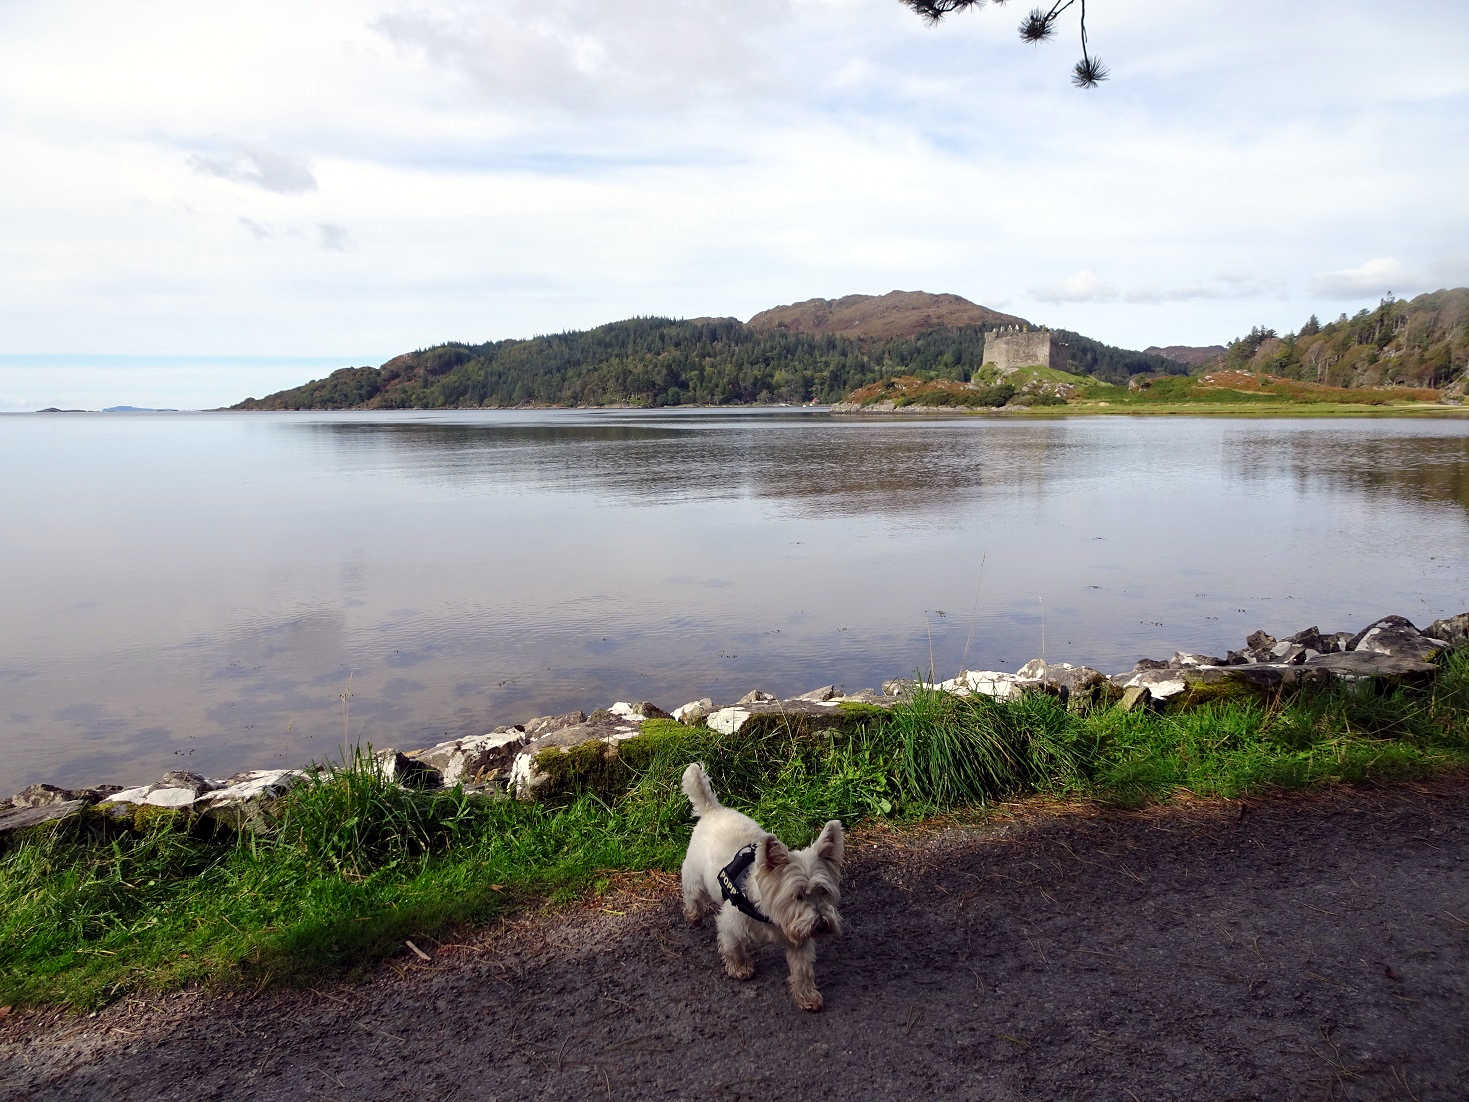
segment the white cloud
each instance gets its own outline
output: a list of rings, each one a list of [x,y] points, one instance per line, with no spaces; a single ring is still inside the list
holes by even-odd
[[[1356,300],[1384,295],[1389,292],[1419,289],[1423,281],[1411,273],[1401,261],[1392,257],[1379,257],[1365,261],[1357,266],[1326,273],[1313,278],[1310,286],[1313,293],[1327,298]]]
[[[316,190],[317,182],[306,161],[302,158],[258,148],[250,148],[215,154],[195,154],[187,160],[191,168],[202,174],[262,188],[267,191],[283,194],[296,194]]]
[[[1085,95],[1067,85],[1074,39],[1026,50],[1006,10],[971,11],[929,28],[895,0],[698,0],[652,8],[643,0],[316,0],[259,0],[248,7],[169,0],[118,0],[106,35],[97,35],[95,3],[6,6],[0,43],[0,139],[17,171],[0,175],[0,210],[16,213],[0,237],[0,327],[11,351],[327,354],[346,349],[376,361],[439,340],[522,336],[642,314],[746,316],[776,303],[904,286],[951,292],[1123,345],[1215,343],[1262,324],[1295,329],[1329,291],[1371,305],[1384,289],[1410,294],[1412,272],[1461,283],[1469,274],[1453,245],[1469,238],[1458,182],[1469,173],[1469,8],[1441,0],[1385,17],[1363,0],[1276,5],[1111,0],[1088,13],[1092,42],[1115,71],[1112,82]],[[1365,257],[1393,258],[1397,271],[1346,267]],[[222,384],[216,405],[248,393],[244,380]]]
[[[337,224],[324,222],[317,224],[318,236],[318,241],[321,248],[330,251],[344,252],[352,248],[351,236],[347,228]]]
[[[1113,301],[1118,297],[1115,289],[1092,270],[1083,269],[1051,286],[1032,290],[1031,294],[1043,303],[1104,302]]]
[[[1280,298],[1287,292],[1283,282],[1266,280],[1248,276],[1221,274],[1208,281],[1164,288],[1141,287],[1128,290],[1122,297],[1125,302],[1139,304],[1158,304],[1218,300]]]
[[[724,0],[687,0],[650,9],[644,0],[571,0],[549,5],[537,0],[502,0],[498,4],[446,3],[429,10],[419,6],[386,12],[371,23],[372,28],[410,54],[467,82],[482,94],[511,103],[589,109],[601,115],[633,104],[645,107],[656,101],[660,111],[676,113],[691,100],[722,92],[748,92],[767,87],[782,66],[780,53],[758,45],[791,20],[791,0],[744,0],[736,6]]]

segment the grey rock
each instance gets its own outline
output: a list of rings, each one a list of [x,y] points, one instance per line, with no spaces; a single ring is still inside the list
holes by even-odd
[[[519,799],[534,799],[553,778],[536,764],[536,756],[549,749],[567,750],[591,742],[600,742],[610,748],[621,742],[638,736],[641,732],[640,724],[614,717],[598,720],[590,718],[582,723],[562,728],[528,742],[515,755],[510,768],[510,784]]]
[[[1282,641],[1273,648],[1271,652],[1276,663],[1288,665],[1296,665],[1301,663],[1309,653],[1318,653],[1300,644]]]
[[[821,702],[798,699],[753,702],[716,710],[707,719],[708,726],[719,733],[732,735],[754,724],[777,726],[795,733],[810,732],[830,727],[839,728],[854,727],[864,721],[864,717],[850,715],[840,708],[841,700]]]
[[[1223,658],[1192,652],[1185,652],[1179,651],[1174,654],[1168,663],[1170,667],[1176,668],[1202,666],[1218,666],[1227,664]]]
[[[1400,615],[1390,614],[1379,619],[1357,632],[1352,638],[1346,649],[1355,650],[1364,638],[1375,631],[1387,628],[1417,632],[1416,626],[1407,618]]]
[[[1286,637],[1285,642],[1297,644],[1304,648],[1316,651],[1318,653],[1328,653],[1336,649],[1331,638],[1321,633],[1318,627],[1313,626],[1297,632],[1290,636]]]
[[[1151,701],[1151,694],[1148,687],[1141,685],[1134,685],[1124,691],[1116,707],[1125,712],[1130,712],[1146,708]]]
[[[799,695],[793,699],[821,702],[844,696],[843,690],[834,684],[824,686]]]
[[[376,753],[375,757],[380,766],[384,779],[393,781],[406,787],[428,788],[437,787],[442,784],[442,777],[439,770],[402,752],[391,748]]]
[[[623,702],[616,702],[606,710],[613,715],[628,721],[640,723],[648,719],[672,719],[671,714],[651,702],[643,701],[635,703]]]
[[[225,786],[204,794],[193,806],[193,811],[214,822],[231,829],[264,832],[274,825],[273,809],[276,801],[293,787],[305,781],[309,775],[301,770],[280,769],[249,771],[233,775]]]
[[[1225,684],[1262,692],[1273,692],[1285,686],[1298,682],[1301,678],[1300,670],[1294,666],[1278,663],[1253,663],[1240,666],[1201,668],[1195,672],[1194,684],[1199,686]]]
[[[103,784],[88,787],[78,790],[76,794],[78,798],[82,798],[94,803],[105,800],[114,794],[122,790],[122,786],[113,784]]]
[[[1189,684],[1185,670],[1174,668],[1144,669],[1133,672],[1120,685],[1126,697],[1126,690],[1139,687],[1147,688],[1151,700],[1165,701],[1185,691]]]
[[[68,802],[78,798],[78,794],[66,789],[43,783],[29,785],[16,794],[11,800],[12,807],[41,807]]]
[[[1039,659],[1033,659],[1020,668],[1016,676],[1023,682],[1031,682],[1038,690],[1057,696],[1070,707],[1095,706],[1111,702],[1118,694],[1111,680],[1102,672],[1090,667],[1074,665],[1070,663],[1047,663]]]
[[[499,728],[489,733],[452,740],[411,754],[412,758],[439,771],[442,785],[448,787],[485,781],[508,768],[515,755],[530,739],[525,731],[516,726]]]
[[[176,770],[166,773],[158,783],[115,791],[106,797],[107,802],[115,804],[137,804],[182,810],[191,808],[204,794],[222,787],[222,782],[208,779],[197,773]]]
[[[588,717],[584,711],[577,711],[557,716],[544,716],[531,719],[521,725],[528,736],[533,740],[559,730],[587,722]]]
[[[1266,632],[1262,630],[1256,630],[1246,637],[1246,649],[1252,651],[1268,650],[1276,644],[1277,640]]]
[[[179,770],[173,770],[164,774],[157,783],[161,786],[175,788],[196,788],[202,793],[221,786],[220,782],[209,779],[197,773]]]
[[[1356,681],[1366,679],[1423,687],[1432,683],[1437,673],[1437,667],[1429,662],[1402,655],[1390,655],[1369,651],[1356,651],[1326,654],[1307,660],[1302,667],[1304,671],[1325,675],[1330,678],[1347,681]]]
[[[963,670],[955,677],[930,687],[961,696],[982,695],[998,699],[1010,699],[1020,696],[1027,688],[1034,689],[1041,688],[1036,680],[1005,672],[984,670]]]
[[[1448,647],[1443,640],[1430,638],[1419,631],[1411,622],[1400,616],[1388,616],[1374,623],[1354,637],[1349,647],[1350,653],[1363,652],[1410,658],[1422,661],[1430,661]]]
[[[684,724],[694,726],[705,720],[715,709],[711,698],[706,697],[699,700],[689,702],[675,709],[673,713],[673,718]]]
[[[1321,653],[1334,653],[1348,651],[1354,633],[1342,632],[1336,632],[1326,636],[1324,640],[1330,644],[1329,648]]]
[[[899,700],[897,696],[879,692],[871,688],[863,688],[842,698],[848,701],[890,707]]]
[[[766,703],[775,701],[777,698],[772,694],[756,689],[749,692],[742,697],[737,701],[737,705],[747,705],[755,703]]]
[[[50,822],[57,822],[78,814],[90,805],[85,799],[16,807],[0,812],[0,843],[16,831]]]
[[[1469,645],[1469,611],[1447,618],[1436,620],[1425,629],[1425,634],[1430,637],[1443,640],[1453,648]]]
[[[1219,664],[1227,666],[1246,664],[1255,661],[1251,654],[1242,651],[1230,650]]]
[[[920,685],[919,681],[910,678],[888,679],[881,684],[881,691],[884,696],[892,697],[898,699],[904,699],[913,695]]]

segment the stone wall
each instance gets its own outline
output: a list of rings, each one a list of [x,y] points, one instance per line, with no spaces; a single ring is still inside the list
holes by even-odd
[[[1068,347],[1048,330],[1023,331],[1013,326],[986,332],[983,360],[987,364],[993,363],[1002,373],[1022,367],[1033,366],[1053,367],[1060,370],[1068,370]]]

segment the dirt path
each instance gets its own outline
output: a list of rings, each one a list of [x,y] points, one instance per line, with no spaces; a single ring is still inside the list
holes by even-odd
[[[243,997],[184,995],[120,1004],[90,1019],[17,1014],[0,1024],[0,1099],[499,1099],[554,1098],[1107,1099],[1466,1098],[1469,1082],[1469,781],[1423,786],[1126,815],[1027,816],[1002,826],[935,832],[895,844],[874,833],[854,839],[845,906],[851,932],[817,964],[827,1011],[808,1015],[789,1005],[780,955],[768,950],[753,982],[728,980],[716,965],[711,927],[686,928],[671,877],[645,879],[595,908],[439,949],[430,965],[404,958],[365,983]]]

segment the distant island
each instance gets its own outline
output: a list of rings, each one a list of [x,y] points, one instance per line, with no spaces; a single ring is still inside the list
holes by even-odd
[[[631,318],[588,330],[478,344],[448,343],[400,355],[379,366],[345,367],[324,378],[230,407],[237,410],[428,409],[776,404],[833,404],[901,408],[1115,404],[1219,402],[1213,391],[1226,390],[1254,406],[1292,402],[1377,405],[1462,399],[1469,356],[1469,289],[1458,287],[1399,301],[1388,296],[1375,307],[1324,325],[1313,316],[1294,334],[1258,328],[1226,345],[1123,350],[1066,330],[1043,331],[1028,321],[946,294],[894,291],[886,295],[815,299],[762,311],[745,323],[733,318]],[[1012,376],[1017,367],[986,360],[986,342],[999,334],[1033,334],[1047,332],[1061,351],[1028,366],[1045,368],[1048,377]],[[874,399],[869,389],[901,379],[903,391]],[[932,386],[930,402],[914,386]]]
[[[120,405],[103,408],[99,411],[79,409],[64,409],[56,407],[47,407],[34,412],[42,414],[77,413],[90,413],[94,412],[109,413],[177,413],[181,410],[170,408],[161,408],[139,407],[128,405]]]

